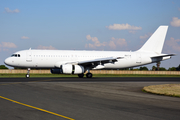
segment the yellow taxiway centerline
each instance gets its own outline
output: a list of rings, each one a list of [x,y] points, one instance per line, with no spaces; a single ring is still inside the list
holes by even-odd
[[[26,104],[13,100],[2,96],[0,96],[0,98],[13,102],[27,107],[35,109],[41,111],[51,114],[55,115],[56,116],[57,116],[71,120],[75,120],[75,119],[62,115],[49,111],[41,108],[36,107]]]
[[[2,97],[2,99],[10,101],[24,106],[35,109],[41,111],[51,114],[57,116],[68,119],[69,120],[75,120],[75,119],[62,115],[49,111],[41,108],[36,107],[26,104],[13,100],[2,96],[0,96],[1,99]],[[1,85],[6,85],[17,84],[24,83],[22,82],[19,82],[15,83],[8,83],[0,84]],[[48,81],[52,81],[50,80],[40,80],[38,81],[33,81],[31,82],[35,82]]]
[[[41,108],[36,107],[26,104],[13,100],[2,96],[0,96],[0,98],[13,102],[21,105],[35,109],[41,111],[51,114],[55,115],[56,116],[57,116],[71,120],[76,120],[69,117],[55,113]],[[0,84],[1,85],[6,85],[15,84],[19,84],[23,82],[18,82],[16,83],[10,83]],[[41,82],[39,81],[31,81],[34,82]],[[46,81],[51,81],[49,80],[43,80]]]

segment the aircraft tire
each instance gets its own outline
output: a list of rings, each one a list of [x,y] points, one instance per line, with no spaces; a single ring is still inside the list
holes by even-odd
[[[92,73],[87,73],[86,76],[88,78],[92,78],[93,74],[92,76]]]
[[[83,78],[84,76],[83,72],[82,74],[78,74],[78,76],[79,78]]]
[[[29,78],[31,76],[28,74],[26,74],[26,78]]]

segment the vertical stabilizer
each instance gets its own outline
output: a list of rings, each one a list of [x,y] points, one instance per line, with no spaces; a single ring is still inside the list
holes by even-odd
[[[158,53],[161,53],[162,51],[162,50],[164,43],[166,35],[168,28],[168,26],[160,26],[153,34],[148,40],[138,51],[150,51]]]

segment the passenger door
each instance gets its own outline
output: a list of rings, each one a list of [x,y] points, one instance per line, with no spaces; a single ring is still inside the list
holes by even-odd
[[[26,53],[26,61],[28,62],[32,62],[32,54],[31,50],[28,50]]]

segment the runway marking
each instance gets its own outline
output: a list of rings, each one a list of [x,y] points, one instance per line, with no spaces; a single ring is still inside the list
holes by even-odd
[[[62,115],[49,111],[41,108],[36,107],[26,104],[13,100],[2,96],[0,96],[0,98],[13,102],[27,107],[35,109],[41,111],[51,114],[57,116],[67,119],[71,120],[75,120],[75,119]]]
[[[62,115],[61,115],[57,113],[52,112],[44,109],[33,106],[23,103],[10,99],[2,96],[0,96],[0,98],[13,102],[27,107],[35,109],[41,111],[51,114],[57,116],[67,119],[71,120],[75,120],[75,119]],[[24,83],[22,82],[15,82],[17,83],[14,82],[12,83],[8,83],[0,84],[1,85],[6,85],[17,84]],[[32,81],[28,81],[29,83],[32,82],[36,82],[47,81],[51,81],[51,79],[49,80],[44,80]]]

